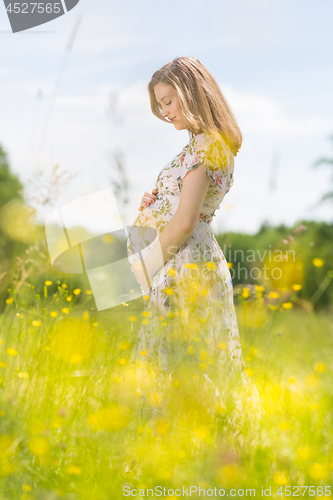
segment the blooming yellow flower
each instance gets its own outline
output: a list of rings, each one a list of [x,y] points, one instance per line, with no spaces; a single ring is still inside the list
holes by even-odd
[[[17,313],[17,315],[19,318],[23,318],[25,316],[19,313]]]
[[[233,267],[233,263],[231,262],[227,262],[228,268],[232,268]]]
[[[170,277],[175,277],[177,274],[176,270],[172,268],[168,270],[167,273]]]
[[[18,355],[18,351],[16,349],[12,348],[7,348],[7,354],[11,356],[14,356]]]
[[[193,354],[194,352],[194,347],[190,345],[189,345],[187,350],[189,354]]]
[[[92,291],[91,290],[87,290],[84,292],[88,295],[92,295]]]
[[[137,317],[132,315],[132,316],[129,317],[129,321],[133,322],[137,321]]]
[[[316,364],[314,368],[317,373],[324,373],[326,370],[326,364],[322,362],[320,362]]]
[[[82,468],[79,467],[74,465],[69,465],[66,470],[67,470],[68,474],[73,475],[81,475],[83,471],[82,472]]]
[[[161,325],[163,326],[167,326],[168,324],[169,323],[165,322]]]
[[[51,313],[50,311],[50,316],[54,318],[56,318],[58,316],[58,312],[56,311],[52,311]]]
[[[172,288],[166,286],[164,290],[167,295],[172,295],[174,292]]]
[[[246,299],[247,298],[250,296],[250,292],[249,289],[244,287],[242,290],[242,297]]]
[[[29,378],[29,374],[26,372],[19,372],[18,375],[19,378]]]
[[[92,326],[97,327],[98,326],[98,322],[94,322],[92,325]]]
[[[146,300],[149,300],[150,296],[147,294],[142,297]]]
[[[81,289],[78,288],[74,290],[73,293],[75,295],[79,295],[81,293]]]
[[[268,294],[268,298],[276,299],[280,297],[280,293],[278,292],[272,291]]]
[[[308,471],[311,478],[312,478],[318,481],[324,480],[328,480],[330,476],[330,472],[328,467],[327,464],[313,463],[310,467]]]
[[[151,322],[147,319],[143,319],[141,323],[144,325],[147,325]]]
[[[293,303],[291,302],[284,302],[286,303],[282,303],[282,307],[285,309],[289,309],[293,307]]]
[[[228,346],[227,343],[223,342],[221,342],[217,345],[221,348],[219,349],[227,349]]]
[[[256,290],[259,292],[263,292],[265,289],[265,287],[260,285],[255,285]]]
[[[129,349],[130,345],[131,344],[127,341],[122,341],[119,346],[119,347],[121,350],[125,350]]]
[[[305,378],[305,382],[308,387],[316,387],[319,383],[320,382],[319,378],[316,374],[312,373],[309,373]]]
[[[308,446],[305,446],[298,448],[296,451],[298,458],[302,460],[307,460],[310,456],[310,449]]]
[[[151,312],[149,311],[144,311],[141,313],[143,317],[149,317],[151,316]]]
[[[72,302],[72,297],[70,296],[69,295],[66,299],[66,301],[70,302],[71,300]]]
[[[299,291],[302,287],[302,285],[300,284],[294,284],[293,286],[292,284],[292,289],[296,291]]]
[[[62,282],[62,286],[61,284],[62,288],[66,289],[67,288],[67,284],[63,283]]]
[[[217,265],[213,262],[209,261],[207,261],[205,265],[205,267],[206,267],[211,270],[214,270],[216,266]]]
[[[48,280],[46,282],[45,280],[45,285],[50,286],[52,283],[52,281]]]
[[[68,314],[69,313],[69,309],[67,308],[63,308],[62,311],[64,314]]]
[[[42,324],[41,321],[37,320],[33,320],[35,321],[32,321],[32,325],[36,327],[42,326],[40,325]]]
[[[31,485],[24,483],[22,486],[22,490],[26,492],[30,492],[32,489]]]
[[[254,371],[255,370],[249,368],[245,369],[245,371],[249,377],[252,377],[254,373]]]
[[[278,309],[278,306],[276,305],[268,304],[268,308],[272,310],[273,310],[273,311]]]
[[[312,262],[315,267],[322,267],[324,264],[325,263],[323,259],[318,258],[314,258]]]
[[[274,483],[281,486],[290,484],[289,483],[289,480],[288,475],[286,471],[275,471],[273,475],[273,479]]]
[[[118,361],[120,365],[125,365],[127,362],[126,358],[123,358],[123,357],[118,360]]]
[[[145,356],[149,355],[148,354],[148,351],[146,350],[142,350],[141,352],[140,350],[140,355]]]
[[[292,426],[291,422],[287,421],[282,421],[281,423],[280,421],[279,428],[281,431],[285,431],[289,430]]]
[[[28,444],[29,450],[34,454],[40,456],[44,455],[48,453],[50,449],[50,446],[48,440],[43,437],[37,436],[31,438]]]
[[[5,302],[9,305],[10,304],[12,304],[14,299],[11,297],[9,298],[7,298]]]

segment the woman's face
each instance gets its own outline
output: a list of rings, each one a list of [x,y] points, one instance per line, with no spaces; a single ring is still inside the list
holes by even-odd
[[[182,111],[179,101],[177,91],[173,86],[160,82],[158,82],[154,87],[154,91],[157,102],[161,105],[162,116],[172,122],[177,130],[188,130],[188,126],[187,121]]]

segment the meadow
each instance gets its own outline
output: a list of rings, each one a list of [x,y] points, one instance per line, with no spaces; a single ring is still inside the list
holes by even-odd
[[[126,497],[162,497],[171,500],[179,497],[230,496],[237,498],[248,496],[280,498],[290,496],[318,498],[331,496],[333,465],[333,320],[330,308],[315,308],[311,300],[300,299],[302,285],[296,282],[282,289],[256,284],[234,286],[234,297],[247,375],[258,389],[264,412],[257,429],[249,424],[246,404],[244,425],[241,432],[235,432],[228,418],[229,406],[218,399],[203,377],[208,365],[213,367],[218,359],[208,355],[204,329],[194,321],[190,326],[191,337],[174,334],[172,341],[174,351],[182,361],[175,364],[172,374],[159,370],[158,363],[147,362],[147,352],[142,351],[140,363],[134,363],[131,358],[138,328],[152,320],[144,309],[145,297],[105,311],[96,311],[92,294],[87,282],[82,279],[80,287],[72,276],[62,279],[61,273],[38,272],[40,247],[31,245],[23,258],[18,258],[0,318],[0,500],[55,500],[118,499]],[[169,324],[174,333],[179,329],[179,317],[171,312],[167,317],[160,317],[160,331]],[[312,269],[323,268],[324,262],[313,254]],[[332,279],[332,271],[328,270],[321,283]],[[223,388],[223,380],[215,380],[217,387]],[[36,287],[36,275],[42,286]]]

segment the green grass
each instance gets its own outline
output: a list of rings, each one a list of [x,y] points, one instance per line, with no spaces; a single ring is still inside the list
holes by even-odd
[[[220,405],[202,375],[202,360],[199,355],[204,338],[196,343],[193,355],[188,353],[189,338],[178,337],[174,341],[174,352],[187,363],[176,365],[171,378],[154,364],[145,363],[145,352],[141,371],[131,361],[132,348],[142,320],[143,300],[92,315],[93,298],[82,290],[76,295],[58,283],[56,296],[47,290],[41,298],[26,283],[0,318],[0,372],[1,384],[0,409],[0,499],[124,499],[123,486],[142,490],[159,486],[175,490],[192,485],[207,489],[224,488],[227,496],[229,488],[256,489],[256,496],[261,498],[261,487],[271,488],[272,498],[281,498],[278,488],[313,486],[303,497],[321,496],[321,488],[332,484],[333,458],[333,364],[332,359],[333,317],[323,312],[309,312],[304,308],[267,307],[272,301],[255,293],[235,298],[243,353],[247,371],[259,392],[265,412],[258,431],[247,425],[241,433],[234,432],[228,423],[228,408]],[[216,386],[223,388],[223,379]],[[177,497],[170,492],[169,499]]]

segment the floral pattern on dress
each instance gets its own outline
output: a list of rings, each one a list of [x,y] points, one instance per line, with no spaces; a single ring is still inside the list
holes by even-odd
[[[155,185],[158,190],[155,202],[143,209],[134,222],[128,240],[127,248],[129,260],[132,264],[139,259],[135,254],[132,231],[140,231],[140,237],[145,238],[148,228],[153,228],[159,233],[174,216],[178,207],[184,178],[188,172],[202,164],[211,181],[195,228],[188,238],[158,272],[153,277],[150,290],[141,289],[148,298],[145,305],[145,312],[150,318],[139,330],[133,361],[140,360],[140,353],[147,352],[148,358],[155,361],[163,370],[172,371],[172,346],[170,340],[173,328],[169,320],[161,325],[161,318],[176,318],[183,326],[187,333],[191,331],[199,338],[208,339],[210,355],[215,355],[219,352],[219,364],[215,376],[212,370],[206,373],[208,380],[223,376],[226,383],[229,378],[240,380],[239,384],[247,393],[248,400],[254,405],[253,426],[262,410],[258,393],[254,385],[245,371],[233,298],[233,287],[229,269],[223,252],[216,240],[211,227],[211,222],[224,197],[233,185],[234,175],[234,156],[223,138],[218,139],[209,133],[202,133],[193,137],[186,145],[162,170],[158,176]],[[236,407],[232,420],[242,420],[242,399],[235,393]],[[142,253],[149,253],[154,243],[151,243]],[[227,348],[221,350],[221,344]]]

